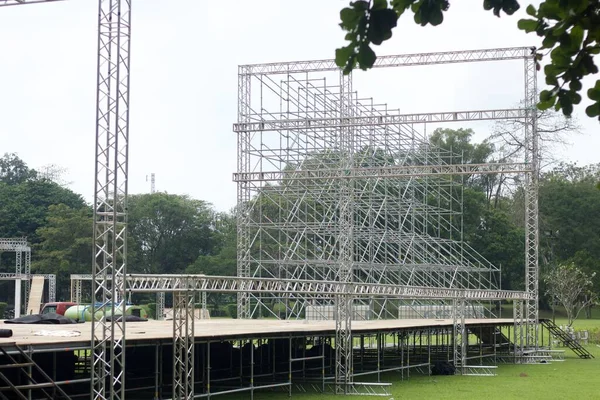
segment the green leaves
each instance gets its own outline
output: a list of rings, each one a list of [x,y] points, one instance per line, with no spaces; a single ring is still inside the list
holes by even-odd
[[[600,118],[600,80],[597,80],[595,86],[587,91],[588,98],[595,102],[586,108],[586,114],[590,117],[596,117]]]
[[[411,8],[415,14],[414,18],[415,22],[423,26],[430,24],[433,26],[437,26],[443,22],[443,15],[442,11],[446,11],[449,7],[449,2],[444,0],[421,0],[414,3]]]
[[[503,11],[508,15],[512,15],[515,12],[520,8],[518,1],[514,0],[484,0],[484,10],[493,10],[494,15],[498,17],[500,16],[500,12]]]
[[[522,19],[518,21],[518,28],[522,30],[525,30],[527,34],[528,33],[536,31],[538,26],[538,21],[536,20],[526,19]]]
[[[543,91],[537,108],[544,110],[554,106],[556,110],[562,110],[564,115],[571,116],[575,106],[581,102],[581,97],[579,93],[583,88],[581,80],[588,75],[598,73],[598,68],[594,62],[594,55],[600,53],[600,0],[544,0],[537,11],[532,5],[527,8],[527,13],[536,19],[523,19],[518,22],[518,28],[528,33],[535,32],[538,36],[543,37],[542,46],[538,51],[541,60],[550,50],[550,63],[544,67],[546,83],[551,86],[551,90]],[[596,102],[586,108],[587,115],[593,117],[600,117],[600,105],[592,97],[596,95],[589,91],[587,96]]]
[[[434,26],[443,23],[443,11],[447,10],[449,6],[448,0],[393,0],[390,8],[387,0],[373,0],[372,2],[360,1],[351,2],[349,6],[340,11],[340,27],[347,32],[345,39],[349,42],[346,46],[336,49],[335,60],[337,65],[348,75],[356,66],[364,70],[371,68],[376,60],[376,55],[370,45],[380,45],[391,38],[393,29],[397,26],[398,17],[410,8],[415,14],[415,21],[423,26],[430,24]]]
[[[336,49],[336,55],[335,60],[337,65],[342,68],[345,74],[350,73],[358,61],[360,67],[364,69],[372,67],[374,60],[373,58],[374,52],[370,51],[368,44],[367,35],[369,12],[369,2],[361,0],[350,3],[350,7],[345,8],[340,11],[340,27],[348,32],[344,38],[350,42],[347,46]],[[377,10],[383,10],[387,9],[387,0],[376,0],[372,6]],[[391,37],[391,28],[388,36]],[[362,52],[366,54],[359,54]]]
[[[374,51],[367,45],[363,45],[360,50],[357,56],[357,60],[361,68],[367,67],[368,68],[372,67],[376,59],[376,56]]]
[[[394,11],[386,8],[384,9],[376,9],[370,12],[370,20],[366,38],[375,45],[379,45],[384,41],[392,37],[392,30],[397,24],[398,17]]]
[[[527,33],[534,33],[542,39],[542,46],[535,51],[536,66],[539,71],[544,57],[550,56],[550,61],[544,68],[545,80],[550,90],[546,91],[538,106],[541,111],[553,107],[567,116],[571,115],[575,106],[581,102],[582,79],[589,75],[598,73],[598,68],[594,61],[594,56],[600,53],[600,0],[543,0],[537,8],[530,4],[525,11],[529,17],[517,21],[517,28]],[[347,75],[357,66],[364,70],[371,68],[376,61],[376,55],[371,45],[380,45],[391,38],[399,17],[409,10],[414,14],[414,21],[421,26],[437,26],[444,22],[444,14],[449,8],[449,0],[378,0],[364,1],[353,1],[340,12],[341,28],[348,33],[344,36],[348,45],[336,49],[336,63]],[[503,13],[511,15],[521,8],[518,0],[483,0],[483,9],[493,11],[494,15],[499,16]],[[597,95],[595,89],[587,94],[595,102],[587,107],[586,114],[600,119],[600,100],[594,100]]]

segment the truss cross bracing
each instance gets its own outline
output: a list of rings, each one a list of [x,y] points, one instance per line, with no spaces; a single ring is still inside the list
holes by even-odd
[[[130,42],[131,30],[131,0],[98,0],[98,27],[96,131],[94,210],[94,249],[92,313],[98,303],[102,305],[101,312],[114,314],[116,309],[124,306],[124,285],[122,277],[126,274],[127,234],[127,195],[129,120]],[[124,373],[125,359],[125,322],[115,319],[93,321],[92,338],[93,348],[92,399],[123,399],[125,391]],[[52,2],[57,0],[0,0],[0,6],[21,5]],[[107,275],[115,276],[114,281],[105,279]]]
[[[538,163],[535,101],[536,77],[534,48],[522,47],[378,57],[375,68],[507,60],[519,60],[524,63],[525,107],[520,109],[463,110],[418,114],[403,114],[360,96],[352,85],[352,75],[341,75],[333,60],[302,61],[239,66],[238,73],[238,121],[232,126],[238,137],[238,167],[233,177],[238,186],[238,276],[313,281],[336,281],[343,285],[348,283],[476,290],[498,290],[500,270],[486,260],[462,240],[462,181],[472,174],[501,172],[526,176],[526,284],[527,292],[526,309],[528,346],[536,347],[538,294],[537,281],[537,185]],[[425,134],[414,128],[416,123],[516,119],[526,124],[527,157],[520,163],[472,165],[462,163],[460,156],[430,145]],[[354,307],[367,306],[377,318],[399,316],[401,303],[375,295],[366,301],[330,292],[310,301],[300,301],[292,295],[243,292],[238,295],[238,314],[242,318],[273,313],[274,305],[285,310],[285,318],[302,318],[308,308],[335,307],[336,341],[342,344],[350,335]],[[343,345],[336,356],[338,383],[350,382],[351,374],[345,367],[346,349]],[[457,304],[449,304],[457,321]],[[421,300],[409,304],[424,305]]]
[[[48,301],[52,302],[56,301],[56,275],[52,274],[32,274],[27,277],[26,275],[22,274],[19,275],[15,273],[0,273],[0,280],[28,280],[34,277],[42,277],[48,280]]]
[[[26,238],[0,238],[0,252],[15,252],[15,277],[22,277],[24,278],[15,279],[15,318],[19,317],[21,312],[21,290],[22,288],[21,281],[25,281],[25,289],[24,293],[25,301],[25,310],[27,310],[30,289],[31,261],[31,249]]]
[[[0,0],[0,7],[4,6],[19,5],[31,4],[42,3],[48,3],[52,2],[63,1],[64,0]]]

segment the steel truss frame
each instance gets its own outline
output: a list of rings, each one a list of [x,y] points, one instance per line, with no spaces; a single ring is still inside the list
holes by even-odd
[[[93,274],[93,291],[96,301],[114,311],[125,300],[127,200],[130,38],[131,30],[131,0],[99,0],[98,73],[96,149],[96,175],[94,197],[94,234],[95,250]],[[527,320],[529,324],[527,343],[537,346],[538,287],[537,248],[539,242],[537,228],[537,197],[538,165],[535,99],[536,79],[533,58],[534,49],[523,47],[378,57],[375,67],[382,67],[525,59],[526,91],[525,119],[527,123],[528,162],[531,166],[526,194],[526,253]],[[92,397],[96,399],[124,399],[125,335],[124,322],[102,320],[93,324],[93,347]],[[287,74],[288,82],[285,92],[288,109],[280,120],[307,119],[308,112],[290,113],[289,104],[295,102],[289,95],[298,95],[289,83],[290,74],[338,70],[332,59],[306,62],[276,63],[239,67],[238,124],[268,121],[271,117],[261,108],[258,113],[251,106],[251,79],[258,76],[261,80],[271,74]],[[332,121],[341,133],[357,122],[348,120],[358,114],[385,115],[387,110],[368,109],[352,92],[351,76],[340,78],[340,86],[351,89],[324,93],[319,102],[325,112],[315,112],[326,119],[328,110],[346,118],[347,122]],[[250,277],[252,266],[251,249],[258,238],[247,228],[252,227],[250,202],[254,188],[251,181],[238,181],[238,276]],[[502,111],[505,118],[519,118],[510,110],[485,110],[472,112],[459,112],[435,116],[414,115],[394,123],[399,124],[418,121],[449,120],[443,118],[490,119]],[[259,127],[259,131],[238,130],[238,173],[253,172],[255,167],[250,149],[257,132],[269,132]],[[346,286],[353,277],[355,258],[336,257],[335,262],[343,267],[333,275],[312,273],[314,278],[333,278]],[[336,324],[336,336],[351,338],[351,318],[346,318],[354,298],[350,294],[347,299],[335,301],[338,312],[346,313],[340,324]],[[337,378],[338,383],[351,382],[351,373],[342,363],[343,355],[352,353],[344,346],[336,356],[336,370],[344,375]],[[238,298],[238,315],[247,318],[252,314],[250,297],[244,287]],[[0,6],[42,3],[57,0],[0,0]],[[342,244],[353,238],[353,230],[343,232],[339,229],[336,236],[342,250],[351,248]],[[356,194],[356,181],[351,180],[335,193]],[[184,344],[194,332],[181,328],[179,332]],[[468,278],[465,288],[492,283],[489,279],[473,283]],[[414,250],[411,243],[405,250],[421,255],[430,253],[431,249]],[[347,200],[338,198],[335,203],[340,210],[346,210]],[[404,134],[412,135],[413,144],[417,143],[414,130],[407,132],[405,126],[399,125]],[[411,178],[407,186],[413,195],[419,189]],[[396,125],[375,121],[375,130]],[[439,195],[449,195],[441,183],[435,191]],[[342,160],[342,165],[352,165],[352,154]],[[308,103],[309,89],[304,100],[299,96],[296,104]],[[325,132],[329,129],[324,120],[317,128]],[[345,140],[357,138],[353,133],[339,136]],[[354,218],[354,213],[341,212],[341,216]],[[297,161],[300,154],[295,154],[286,161]],[[320,101],[334,98],[333,106]],[[331,210],[324,210],[324,216],[332,218]],[[305,129],[290,125],[290,129],[301,131]],[[364,185],[359,193],[364,193],[369,189]],[[366,280],[381,281],[381,276]],[[417,259],[415,264],[422,264],[424,260]],[[181,366],[189,372],[190,365]],[[444,220],[439,213],[438,222]],[[310,267],[304,265],[299,271]],[[461,261],[464,256],[461,247]]]
[[[48,280],[48,302],[56,302],[56,275],[52,274],[32,274],[28,276],[23,274],[19,275],[15,273],[0,273],[0,280],[28,280],[34,277],[42,277]]]
[[[181,399],[190,400],[194,399],[194,315],[194,292],[174,292],[173,295],[173,393],[173,399]]]
[[[238,68],[238,118],[232,129],[238,135],[238,167],[232,178],[238,187],[238,276],[242,278],[269,277],[275,279],[334,281],[346,286],[349,282],[445,288],[497,289],[499,270],[477,254],[462,241],[462,182],[475,174],[511,173],[524,175],[526,184],[526,291],[527,346],[537,348],[538,296],[538,243],[537,206],[538,164],[535,47],[510,48],[415,54],[378,57],[375,67],[390,67],[505,60],[524,60],[525,106],[519,109],[467,110],[420,114],[402,114],[370,99],[360,97],[352,88],[352,75],[341,75],[333,60],[324,60],[244,65]],[[497,120],[516,119],[525,121],[526,157],[522,163],[466,165],[456,156],[430,146],[425,135],[415,130],[414,124],[457,121]],[[351,380],[352,373],[346,368],[345,355],[350,353],[352,309],[356,299],[330,291],[329,302],[324,295],[317,304],[334,304],[336,313],[336,351],[337,382],[341,391]],[[287,318],[300,318],[304,307],[290,295],[261,296],[245,291],[238,294],[238,316],[245,319],[260,313],[274,301],[284,305]],[[461,303],[452,302],[457,335],[467,337],[462,325]],[[461,346],[455,348],[455,360],[461,360]],[[425,201],[429,196],[440,199],[435,205]],[[397,256],[391,249],[400,248]],[[378,306],[387,307],[384,300]],[[384,222],[397,221],[390,226]]]
[[[0,238],[0,252],[4,251],[15,252],[15,318],[19,317],[21,313],[21,284],[23,280],[25,283],[25,289],[24,293],[25,301],[25,310],[27,310],[29,298],[31,271],[31,248],[27,242],[27,238]]]
[[[219,276],[176,274],[128,274],[124,280],[127,292],[136,293],[181,292],[232,293],[246,292],[251,293],[275,293],[279,294],[292,293],[299,296],[306,295],[325,298],[339,295],[357,297],[367,297],[380,296],[396,298],[445,299],[462,299],[470,301],[485,300],[533,300],[533,294],[524,291],[477,289],[444,288],[358,282],[323,281],[273,278]]]
[[[52,2],[63,1],[64,0],[0,0],[0,7],[4,6],[19,5],[31,4],[44,3],[48,3]]]
[[[129,118],[129,91],[131,12],[131,0],[98,0],[98,42],[96,138],[94,203],[94,240],[95,252],[93,264],[93,292],[92,313],[96,311],[96,301],[104,314],[123,306],[124,293],[123,278],[126,272],[127,215],[126,211],[127,193]],[[125,320],[107,319],[92,322],[93,363],[92,370],[92,391],[94,399],[123,399],[125,391],[124,381],[125,353]],[[57,0],[0,0],[0,6],[46,3]],[[108,275],[114,276],[115,280],[106,280]]]
[[[83,290],[82,286],[84,281],[92,281],[92,274],[70,274],[71,288],[71,301],[77,303],[81,303]],[[156,294],[157,303],[156,301],[156,319],[163,319],[165,308],[165,292],[158,291]],[[207,303],[206,292],[201,292],[201,304],[202,310],[207,310]],[[112,276],[107,276],[106,280],[112,280]]]
[[[92,316],[99,310],[105,315],[117,315],[116,310],[122,307],[122,315],[125,315],[125,294],[123,277],[126,273],[127,257],[127,210],[128,176],[129,108],[131,13],[131,0],[99,0],[98,23],[98,64],[96,132],[94,207],[94,266],[92,272]],[[92,319],[93,366],[92,371],[92,395],[94,399],[125,399],[125,318],[101,318],[100,320]]]

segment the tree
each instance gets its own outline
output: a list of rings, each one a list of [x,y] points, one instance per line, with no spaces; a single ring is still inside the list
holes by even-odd
[[[522,290],[524,286],[524,273],[523,262],[525,255],[524,230],[513,223],[509,215],[504,210],[493,208],[485,211],[481,214],[480,221],[472,235],[467,238],[469,244],[483,256],[495,265],[501,267],[502,274],[502,288],[509,290]]]
[[[478,164],[490,162],[490,158],[494,153],[495,149],[493,145],[487,141],[480,143],[473,143],[472,139],[475,132],[471,129],[449,129],[437,128],[432,134],[429,139],[430,144],[436,148],[444,150],[448,153],[442,156],[442,162],[449,164]],[[468,186],[483,188],[487,187],[492,176],[488,175],[468,175],[463,177],[457,176],[456,179]],[[488,195],[488,202],[492,196]]]
[[[519,20],[517,26],[528,34],[534,32],[543,39],[541,47],[532,49],[539,67],[545,55],[550,54],[550,63],[543,68],[550,89],[541,91],[538,109],[544,110],[554,107],[568,116],[572,115],[573,107],[581,102],[582,78],[588,75],[599,73],[593,57],[600,52],[600,0],[544,0],[537,9],[532,4],[527,7],[527,14],[532,18]],[[379,45],[392,37],[392,31],[397,25],[398,19],[408,10],[414,13],[414,20],[417,24],[437,26],[443,22],[444,14],[450,8],[450,2],[446,0],[360,0],[351,2],[350,6],[340,10],[341,28],[347,32],[345,40],[349,42],[346,46],[336,49],[336,64],[348,73],[357,66],[366,71],[374,65],[377,57],[370,44]],[[518,0],[484,0],[483,5],[485,10],[493,10],[494,15],[499,17],[502,11],[508,15],[514,14],[520,7]],[[588,89],[587,95],[593,103],[585,109],[588,116],[600,118],[600,80],[597,80],[594,86]]]
[[[87,207],[75,209],[63,204],[49,206],[45,224],[36,230],[41,242],[34,246],[33,253],[32,272],[57,275],[57,300],[67,300],[69,296],[70,274],[89,273],[92,265],[93,244],[92,240],[93,232],[92,209]]]
[[[593,284],[592,281],[596,273],[587,274],[573,263],[564,263],[559,265],[551,270],[544,278],[547,288],[547,294],[564,306],[567,314],[569,327],[584,308],[597,303],[599,297],[591,289]]]
[[[58,165],[54,164],[48,164],[43,166],[38,169],[38,175],[40,178],[52,181],[63,187],[66,187],[73,182],[67,181],[64,179],[67,169]]]
[[[0,182],[0,237],[19,237],[26,236],[31,243],[39,243],[37,229],[45,224],[49,205],[64,204],[75,209],[86,207],[83,197],[51,181],[37,180],[26,180],[17,184],[9,184]]]
[[[542,260],[549,264],[566,261],[575,256],[577,252],[585,250],[593,257],[600,259],[600,192],[594,186],[600,174],[600,165],[584,167],[562,163],[550,172],[543,174],[540,181],[539,198],[541,245],[541,251]]]
[[[18,157],[16,153],[5,153],[4,155],[0,160],[0,182],[10,185],[19,184],[36,178],[37,174],[35,170],[30,169],[23,160]]]
[[[234,215],[230,213],[221,213],[217,215],[215,226],[214,237],[216,242],[215,247],[216,253],[213,255],[199,255],[195,262],[186,269],[187,273],[197,274],[220,275],[232,276],[236,275],[237,260],[236,223]]]
[[[544,169],[550,165],[555,164],[559,161],[556,157],[557,151],[559,146],[565,146],[568,144],[567,135],[582,133],[575,117],[568,118],[561,114],[552,110],[543,110],[538,112],[536,122],[539,141],[538,144],[538,152],[540,160],[540,168]],[[525,154],[525,138],[522,133],[524,128],[525,122],[521,120],[501,120],[496,122],[489,139],[494,145],[500,154],[498,158],[504,162],[517,161],[523,161]],[[523,102],[519,105],[523,108]],[[526,150],[530,151],[533,149],[529,148]]]
[[[214,213],[209,204],[203,201],[189,198],[188,196],[163,193],[155,193],[129,196],[128,204],[129,212],[128,216],[129,232],[129,258],[130,271],[149,273],[181,273],[201,255],[213,255],[216,248],[214,226]]]

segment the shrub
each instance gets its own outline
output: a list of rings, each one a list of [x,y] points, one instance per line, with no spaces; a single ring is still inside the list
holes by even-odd
[[[158,317],[156,314],[156,309],[157,311],[156,304],[157,303],[149,303],[144,306],[150,318],[158,319]]]
[[[235,319],[236,317],[237,319],[237,305],[235,304],[227,304],[226,307],[227,312],[230,317]]]
[[[4,319],[4,315],[8,304],[4,302],[0,302],[0,319]]]
[[[592,343],[596,344],[600,344],[600,328],[595,328],[590,330],[589,331],[589,342]]]

